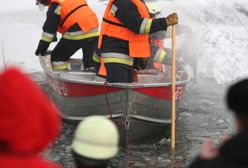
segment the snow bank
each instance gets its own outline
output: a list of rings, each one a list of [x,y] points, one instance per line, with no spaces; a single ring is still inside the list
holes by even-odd
[[[247,41],[248,35],[248,2],[241,0],[234,0],[230,1],[222,0],[172,0],[159,0],[158,3],[161,8],[163,16],[165,16],[172,12],[177,12],[181,23],[178,27],[178,37],[177,41],[180,52],[187,62],[195,66],[197,70],[197,74],[213,78],[219,83],[227,83],[240,78],[248,76],[248,45]],[[4,66],[1,58],[5,56],[5,63],[16,63],[21,67],[29,71],[37,71],[41,70],[38,62],[38,58],[34,56],[34,52],[37,46],[40,37],[42,24],[45,18],[45,11],[40,13],[35,5],[35,0],[27,0],[23,1],[15,0],[11,2],[7,1],[0,6],[0,52],[1,56],[0,61],[0,66]],[[97,0],[88,0],[89,3],[97,13],[100,21],[101,19],[107,2],[101,2]]]

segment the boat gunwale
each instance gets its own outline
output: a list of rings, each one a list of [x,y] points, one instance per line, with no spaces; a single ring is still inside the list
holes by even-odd
[[[40,55],[40,62],[41,66],[45,72],[46,75],[50,76],[50,77],[60,81],[67,82],[82,84],[96,85],[101,86],[114,87],[128,89],[142,88],[149,87],[162,87],[171,86],[171,82],[155,83],[146,83],[148,84],[142,83],[107,83],[104,81],[94,81],[75,79],[64,78],[60,75],[64,73],[67,74],[89,74],[96,74],[93,72],[87,72],[69,71],[53,71],[48,69],[44,64]],[[189,77],[188,79],[176,82],[176,85],[185,85],[190,81]]]

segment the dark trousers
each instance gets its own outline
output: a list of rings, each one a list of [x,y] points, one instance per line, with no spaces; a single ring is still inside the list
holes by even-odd
[[[91,37],[93,38],[89,38],[80,40],[70,40],[62,38],[60,40],[56,46],[53,50],[51,54],[51,60],[52,62],[57,61],[68,61],[71,56],[77,51],[80,49],[82,49],[83,55],[83,62],[84,68],[87,68],[95,66],[95,64],[93,60],[93,53],[96,52],[97,49],[98,37]]]
[[[133,81],[133,76],[134,74],[133,67],[128,65],[116,63],[105,63],[105,65],[107,73],[107,82],[112,83],[132,83]]]

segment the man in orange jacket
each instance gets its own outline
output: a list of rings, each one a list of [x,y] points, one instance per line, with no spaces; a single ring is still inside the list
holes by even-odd
[[[125,82],[129,83],[133,82],[133,76],[134,72],[133,67],[134,63],[134,59],[145,58],[149,58],[151,54],[149,39],[149,34],[159,31],[166,30],[168,26],[174,25],[178,23],[178,17],[176,13],[171,14],[165,18],[152,19],[149,13],[148,9],[143,0],[109,0],[104,16],[101,28],[98,46],[101,50],[101,54],[107,73],[107,81],[112,83],[117,82]],[[157,58],[161,63],[165,58],[165,54],[160,56],[164,58]]]
[[[83,51],[83,61],[84,69],[88,69],[94,67],[93,55],[98,53],[97,48],[97,43],[99,34],[98,27],[98,20],[96,15],[92,9],[88,5],[86,0],[37,0],[37,4],[40,5],[49,6],[47,13],[47,18],[43,26],[43,31],[42,36],[37,49],[35,53],[38,57],[39,55],[43,56],[45,55],[50,43],[56,39],[56,33],[57,31],[61,33],[62,37],[56,46],[53,50],[51,54],[51,62],[54,70],[68,70],[68,60],[75,52],[81,48]]]

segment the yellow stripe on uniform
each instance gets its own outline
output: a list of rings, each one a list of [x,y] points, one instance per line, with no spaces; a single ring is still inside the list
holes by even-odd
[[[62,37],[65,39],[72,40],[80,40],[92,37],[99,36],[99,32],[90,32],[92,33],[88,33],[79,35],[72,35],[66,34]]]
[[[100,57],[96,54],[93,55],[93,60],[98,63],[100,63],[100,61],[101,57]]]
[[[53,62],[52,64],[53,70],[68,70],[68,63],[59,63]]]
[[[128,65],[133,66],[133,58],[131,61],[129,60],[124,59],[120,58],[103,58],[105,64],[106,63],[119,63]]]
[[[115,16],[115,14],[118,9],[114,4],[111,6],[111,7],[110,11],[113,16]]]
[[[166,52],[163,50],[162,50],[159,57],[159,62],[162,63],[163,63],[166,55]]]
[[[145,34],[149,34],[150,30],[151,30],[152,20],[153,19],[148,19],[145,27]]]
[[[49,43],[52,42],[53,39],[50,38],[45,36],[42,36],[41,39],[42,41],[49,42]]]
[[[165,60],[166,56],[166,52],[162,49],[158,49],[160,50],[157,50],[156,54],[154,56],[154,61],[159,63],[166,64],[166,58]]]
[[[46,42],[50,42],[48,43],[52,42],[52,41],[54,37],[54,35],[50,33],[44,32],[43,32],[41,37],[41,41],[42,40]]]
[[[60,15],[60,14],[62,7],[61,6],[57,6],[57,7],[54,12],[56,13],[54,14]]]

